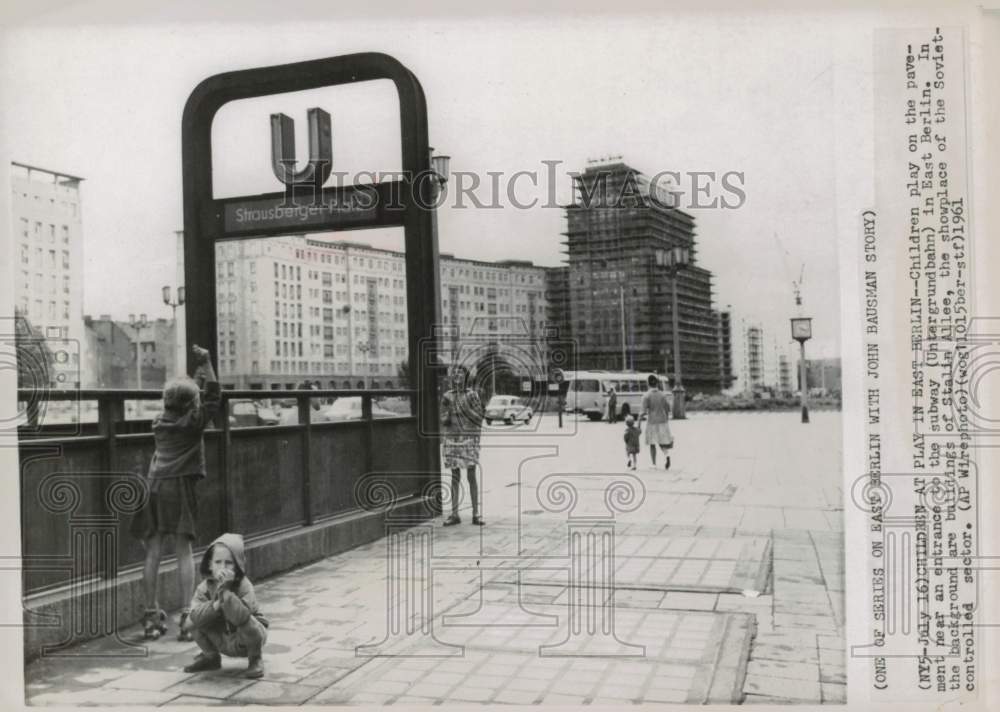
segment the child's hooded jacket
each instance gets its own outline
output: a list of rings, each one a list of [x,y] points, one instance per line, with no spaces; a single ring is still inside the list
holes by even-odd
[[[238,627],[253,616],[265,626],[270,624],[261,612],[255,596],[253,585],[246,575],[246,563],[243,537],[238,534],[226,533],[217,538],[203,555],[199,570],[205,578],[198,586],[192,599],[189,619],[194,627],[202,627],[210,624],[216,620],[223,621],[222,611],[213,608],[213,602],[218,596],[235,598],[242,602],[245,616],[229,622]],[[211,574],[211,556],[216,543],[225,546],[232,554],[237,567],[237,575],[231,585],[221,589]]]

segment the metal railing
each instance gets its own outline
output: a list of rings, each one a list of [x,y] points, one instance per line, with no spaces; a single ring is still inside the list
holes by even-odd
[[[208,476],[197,484],[197,550],[225,531],[239,532],[248,538],[305,526],[358,509],[353,486],[366,473],[413,472],[419,456],[415,390],[371,390],[222,390],[222,408],[204,435]],[[111,494],[116,482],[141,486],[154,451],[151,413],[130,404],[161,399],[159,390],[101,390],[37,391],[23,390],[18,392],[25,416],[19,435],[24,592],[28,594],[65,584],[81,574],[111,578],[143,561],[142,544],[128,533],[132,514],[125,514]],[[65,571],[52,564],[75,550],[73,521],[110,521],[116,554],[82,562]],[[230,416],[232,402],[278,400],[296,404],[275,424],[240,426],[238,416]],[[415,495],[424,483],[415,475],[404,493]],[[381,407],[378,400],[394,399],[397,413]],[[353,401],[350,408],[325,407],[342,399]],[[57,418],[54,403],[63,403]],[[63,490],[51,487],[57,479]],[[125,417],[128,410],[139,417]]]

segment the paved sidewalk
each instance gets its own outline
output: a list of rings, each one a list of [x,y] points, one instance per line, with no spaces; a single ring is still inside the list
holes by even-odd
[[[181,672],[196,647],[168,638],[149,644],[143,658],[95,658],[109,641],[94,641],[74,649],[78,657],[40,659],[25,668],[29,704],[331,704],[446,703],[591,704],[640,702],[844,702],[845,690],[839,413],[814,413],[810,426],[798,423],[797,413],[741,415],[699,414],[673,425],[678,444],[670,471],[648,467],[648,452],[642,453],[636,477],[645,493],[640,501],[617,500],[627,511],[615,515],[614,556],[570,567],[568,511],[555,511],[550,478],[557,474],[576,483],[574,506],[602,501],[607,483],[627,480],[620,425],[568,421],[561,436],[548,416],[537,429],[497,427],[483,440],[484,529],[465,523],[445,530],[438,521],[257,584],[258,595],[272,623],[265,652],[266,676],[257,682],[241,678],[245,660],[226,660],[223,671],[191,675]],[[427,596],[419,597],[419,587],[393,589],[387,565],[388,545],[409,546],[415,571],[433,569]],[[608,588],[572,588],[570,580],[605,581],[611,569],[615,576],[613,634],[606,636]],[[577,542],[600,542],[604,527],[594,520],[577,524]],[[389,594],[409,611],[392,636],[386,602]],[[139,629],[123,630],[122,637],[141,645]],[[573,636],[572,610],[584,612],[576,630],[585,634]]]

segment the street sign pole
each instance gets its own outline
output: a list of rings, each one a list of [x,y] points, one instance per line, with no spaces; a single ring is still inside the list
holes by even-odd
[[[558,391],[557,407],[558,413],[558,428],[563,429],[563,415],[565,400],[565,396],[568,385],[566,381],[564,372],[558,368],[552,368],[550,375],[551,382],[550,389]]]
[[[812,329],[810,317],[796,317],[791,319],[792,338],[800,344],[800,375],[801,413],[801,422],[805,424],[810,422],[808,408],[808,372],[805,354],[805,342],[811,338]]]

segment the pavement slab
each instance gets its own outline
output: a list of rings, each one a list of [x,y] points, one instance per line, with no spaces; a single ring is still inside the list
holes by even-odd
[[[678,444],[669,473],[642,462],[634,474],[646,489],[640,508],[615,515],[614,592],[594,567],[580,569],[582,588],[570,589],[567,514],[545,510],[538,498],[538,482],[549,473],[621,473],[619,430],[581,422],[575,440],[558,440],[558,456],[523,461],[516,446],[535,447],[543,432],[504,442],[504,448],[483,448],[483,510],[488,526],[431,527],[430,636],[387,635],[387,543],[380,540],[254,584],[272,624],[265,652],[265,678],[255,681],[240,677],[247,661],[226,658],[223,671],[188,675],[180,671],[198,649],[170,637],[148,644],[139,657],[100,659],[121,645],[107,638],[82,644],[73,658],[41,658],[26,666],[26,693],[31,704],[226,705],[259,704],[560,704],[842,702],[844,694],[843,544],[839,528],[839,414],[818,412],[792,448],[775,448],[796,414],[716,415],[698,413],[676,424]],[[571,635],[570,604],[579,600],[580,631],[602,620],[613,621],[614,636]],[[580,496],[601,498],[600,484],[578,477]],[[143,646],[138,626],[120,632],[121,639]],[[719,427],[727,428],[727,448],[718,448]],[[413,609],[402,620],[420,624],[422,613]],[[611,619],[602,618],[603,605],[614,599]]]

